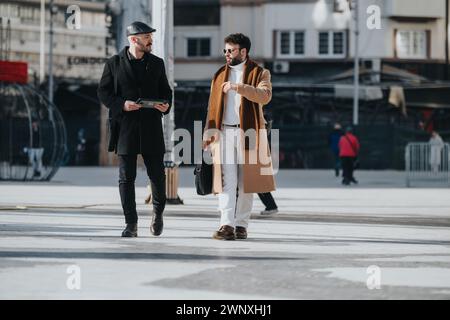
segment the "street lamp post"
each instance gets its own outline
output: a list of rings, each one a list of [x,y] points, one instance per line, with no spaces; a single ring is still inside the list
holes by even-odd
[[[161,0],[159,1],[152,1],[152,26],[156,29],[154,43],[154,53],[164,59],[166,67],[168,82],[174,92],[174,83],[173,28],[173,15],[174,5],[173,0]],[[166,190],[168,203],[175,204],[183,204],[182,200],[178,197],[178,170],[174,155],[174,145],[173,136],[175,127],[174,118],[175,105],[173,97],[171,110],[168,115],[164,116],[163,120],[166,151],[164,162],[166,167]]]
[[[57,7],[54,5],[54,1],[50,0],[49,7],[50,14],[49,35],[49,62],[48,71],[49,75],[48,94],[48,98],[51,104],[52,102],[53,104],[53,89],[54,85],[53,80],[53,72],[52,68],[53,62],[53,32],[54,34],[53,27],[53,16],[56,12],[54,11],[57,11]]]
[[[354,14],[354,34],[355,38],[354,43],[354,84],[353,107],[353,125],[358,125],[359,121],[359,23],[358,4],[358,0],[353,0],[352,2]]]
[[[450,80],[449,71],[450,73],[449,58],[449,9],[449,0],[445,0],[445,57],[446,61],[445,70],[445,80]]]
[[[44,64],[45,66],[45,0],[41,0],[40,11],[40,54],[39,75],[39,82],[41,85],[44,81],[45,77]]]

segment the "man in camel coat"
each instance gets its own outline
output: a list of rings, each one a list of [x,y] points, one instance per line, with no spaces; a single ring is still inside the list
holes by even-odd
[[[263,110],[263,106],[270,102],[272,95],[271,76],[269,71],[259,66],[248,57],[251,45],[250,39],[244,35],[239,33],[229,35],[224,39],[226,64],[217,71],[212,81],[206,123],[204,130],[203,147],[211,150],[213,161],[213,192],[219,195],[219,209],[221,213],[220,228],[213,234],[213,238],[223,240],[246,239],[248,226],[253,202],[253,193],[263,193],[275,190],[275,186]]]

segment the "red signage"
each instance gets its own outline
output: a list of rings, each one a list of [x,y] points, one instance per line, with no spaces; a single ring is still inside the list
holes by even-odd
[[[16,83],[20,83],[25,84],[28,80],[28,65],[26,62],[4,61],[0,60],[0,81],[3,82]]]

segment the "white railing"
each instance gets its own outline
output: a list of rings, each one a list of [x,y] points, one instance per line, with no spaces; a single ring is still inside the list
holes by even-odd
[[[406,146],[405,153],[405,160],[406,182],[407,187],[411,186],[412,181],[433,182],[447,183],[450,187],[450,144],[445,143],[441,146],[437,145],[432,145],[428,143],[410,143]]]

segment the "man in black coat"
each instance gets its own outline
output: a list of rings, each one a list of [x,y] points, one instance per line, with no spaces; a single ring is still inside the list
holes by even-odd
[[[141,22],[133,22],[127,29],[127,35],[130,46],[126,46],[119,54],[112,57],[106,62],[97,92],[99,99],[109,110],[110,139],[108,151],[117,153],[119,160],[119,188],[122,205],[125,217],[126,227],[122,233],[122,237],[136,237],[138,217],[136,210],[135,193],[136,163],[138,154],[142,155],[151,182],[153,203],[153,215],[150,229],[153,235],[161,235],[163,228],[163,213],[166,201],[165,186],[164,156],[165,148],[162,124],[162,116],[169,113],[172,99],[172,91],[168,83],[163,60],[150,53],[152,44],[152,33],[156,30]],[[141,104],[135,102],[140,98],[167,100],[168,103],[154,105],[154,109],[142,108]]]

